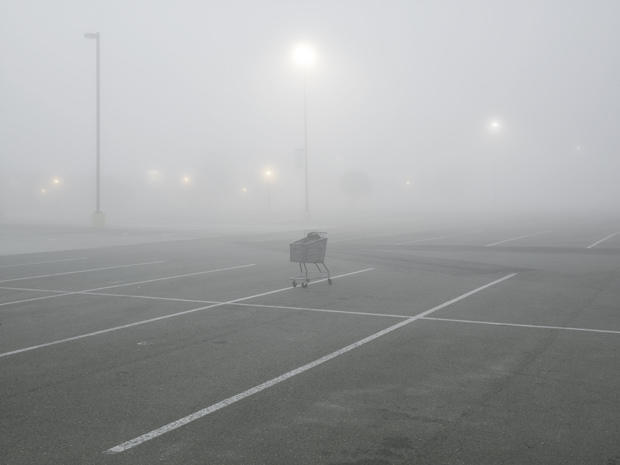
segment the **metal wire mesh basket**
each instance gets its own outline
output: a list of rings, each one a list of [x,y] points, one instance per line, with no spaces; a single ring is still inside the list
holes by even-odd
[[[290,244],[290,261],[300,263],[323,263],[327,244],[328,234],[325,232],[317,232],[313,231],[308,233],[305,237]]]

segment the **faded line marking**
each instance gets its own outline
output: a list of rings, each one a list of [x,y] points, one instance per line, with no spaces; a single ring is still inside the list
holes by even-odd
[[[119,330],[141,325],[175,317],[192,313],[234,303],[288,290],[293,289],[292,287],[288,287],[280,289],[224,302],[214,304],[197,308],[175,313],[128,324],[106,329],[80,335],[50,342],[24,348],[0,354],[0,358],[6,356],[12,355],[33,350],[63,343],[81,339]],[[367,269],[332,277],[332,279],[348,276],[372,270],[372,268]],[[318,280],[313,283],[322,282]]]
[[[325,309],[319,309],[303,307],[269,305],[240,303],[230,303],[218,301],[200,300],[174,298],[158,297],[138,295],[116,294],[88,292],[84,292],[84,294],[102,296],[106,296],[126,298],[134,298],[152,300],[196,303],[228,305],[235,306],[252,307],[274,309],[279,309],[316,312],[335,313],[369,316],[380,316],[394,318],[401,318],[403,319],[410,318],[410,315],[382,314],[378,313],[360,312]]]
[[[48,261],[39,262],[25,263],[19,264],[5,265],[1,265],[0,268],[12,267],[21,266],[35,265],[42,264],[54,263],[72,261],[80,260],[84,260],[88,258],[86,257],[82,257],[80,258],[67,259]]]
[[[282,309],[288,310],[307,311],[313,312],[336,313],[356,315],[370,316],[374,316],[405,319],[411,317],[406,315],[386,314],[363,312],[345,311],[326,309],[319,309],[299,307],[280,306],[270,305],[252,304],[240,303],[231,304],[233,305],[251,307],[265,308]]]
[[[449,237],[453,237],[463,235],[470,234],[478,232],[482,232],[484,230],[477,230],[473,231],[470,231],[462,233],[447,235],[422,239],[410,241],[394,244],[395,245],[405,245],[420,242],[432,240],[436,239],[440,239]]]
[[[412,317],[409,315],[387,314],[364,312],[346,311],[327,309],[319,309],[304,307],[283,306],[258,304],[238,303],[233,303],[218,301],[190,299],[173,298],[139,295],[102,293],[86,291],[81,291],[80,294],[126,298],[135,298],[139,299],[194,303],[213,304],[250,307],[279,309],[305,311],[332,313],[338,313],[367,316],[375,316],[406,319]],[[62,291],[40,291],[43,292],[64,292]],[[20,288],[16,288],[16,290],[25,290]]]
[[[31,301],[40,300],[70,295],[82,294],[87,295],[89,294],[96,295],[94,291],[102,290],[133,285],[173,279],[184,277],[230,270],[244,267],[255,266],[255,264],[244,265],[214,270],[210,270],[194,273],[154,279],[144,281],[127,283],[103,287],[80,291],[68,291],[54,295],[22,300],[3,303],[0,306],[27,302]],[[59,292],[57,291],[47,291],[50,292]],[[105,296],[109,294],[101,294]]]
[[[127,286],[141,284],[149,283],[166,280],[174,279],[191,276],[194,276],[222,271],[226,271],[236,269],[248,267],[255,266],[255,264],[248,264],[237,266],[224,268],[220,269],[210,270],[186,274],[169,277],[158,278],[136,282],[129,283],[109,286],[86,290],[87,291],[81,291],[81,293],[85,293]]]
[[[527,237],[550,232],[548,229],[547,231],[543,231],[525,235],[517,237],[504,240],[490,244],[485,245],[485,247],[488,247],[507,242],[516,240]]]
[[[81,294],[89,295],[104,296],[116,297],[127,298],[133,298],[153,300],[169,301],[178,302],[201,303],[210,304],[223,303],[218,301],[200,300],[190,299],[172,298],[138,295],[120,294],[106,293],[102,293],[86,291],[82,291]]]
[[[504,326],[519,327],[543,329],[551,329],[575,331],[595,332],[602,333],[620,334],[620,331],[606,330],[602,330],[582,328],[567,327],[549,326],[537,325],[519,324],[507,323],[493,322],[469,320],[464,320],[440,318],[422,318],[426,320],[442,321],[462,323],[466,323],[488,325]]]
[[[164,261],[153,261],[155,262],[138,263],[134,264],[124,265],[94,269],[67,272],[51,274],[35,276],[18,278],[14,278],[5,280],[0,280],[0,283],[15,281],[33,279],[48,277],[59,276],[73,274],[84,273],[96,271],[115,269],[137,266],[149,265],[153,264],[164,263]]]
[[[594,243],[587,247],[585,248],[592,248],[606,240],[618,234],[620,234],[620,231],[619,231],[604,238]]]
[[[1,286],[0,289],[9,290],[24,291],[41,292],[52,293],[67,294],[71,292],[69,291],[64,291],[50,290],[40,289],[22,288],[18,288]]]
[[[48,295],[36,298],[25,299],[23,300],[0,303],[0,306],[4,306],[8,305],[17,304],[34,301],[41,300],[70,295],[75,294],[77,293],[75,292],[66,292],[62,293],[56,293],[52,295]]]
[[[517,273],[514,273],[473,290],[424,312],[405,320],[345,347],[307,364],[229,398],[145,434],[104,451],[107,454],[119,453],[162,435],[243,399],[266,389],[328,361],[382,336],[424,317],[429,314],[512,277]]]

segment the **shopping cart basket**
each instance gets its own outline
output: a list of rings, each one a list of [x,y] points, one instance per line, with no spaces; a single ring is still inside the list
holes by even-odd
[[[324,264],[324,260],[328,236],[326,232],[311,231],[304,233],[305,237],[290,244],[290,261],[299,263],[300,271],[300,275],[291,277],[293,286],[296,287],[299,281],[304,289],[311,280],[328,278],[326,279],[331,286],[332,282],[329,270]],[[319,272],[308,272],[306,264],[313,263],[317,268]],[[324,266],[325,272],[321,270],[320,264]]]

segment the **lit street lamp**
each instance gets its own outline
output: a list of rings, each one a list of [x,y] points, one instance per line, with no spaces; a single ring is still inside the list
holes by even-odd
[[[305,183],[305,215],[308,219],[310,212],[309,207],[308,184],[308,159],[307,136],[307,121],[306,88],[306,72],[305,70],[314,64],[316,60],[316,55],[314,49],[308,45],[302,44],[297,46],[293,54],[294,58],[298,65],[304,68],[304,81],[303,79],[304,87],[304,155]]]
[[[105,227],[105,218],[104,214],[100,209],[100,34],[98,33],[87,33],[83,36],[88,39],[96,39],[96,209],[92,216],[92,227]]]

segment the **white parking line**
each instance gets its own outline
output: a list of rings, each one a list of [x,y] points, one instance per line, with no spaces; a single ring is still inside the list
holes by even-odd
[[[549,329],[564,330],[575,331],[594,332],[603,333],[620,334],[620,331],[606,330],[602,330],[582,328],[567,327],[549,326],[537,325],[519,324],[505,323],[481,321],[467,320],[450,319],[442,318],[427,318],[422,319],[428,320],[452,322],[477,324],[490,325],[502,326],[519,327],[543,329]]]
[[[122,294],[104,293],[85,291],[83,291],[79,294],[89,295],[114,297],[129,298],[166,301],[178,302],[201,303],[208,304],[212,304],[223,303],[219,301],[201,300],[190,299],[172,298],[138,295]]]
[[[374,334],[298,368],[215,404],[133,439],[104,451],[107,454],[119,453],[162,435],[234,403],[268,388],[326,362],[410,323],[422,318],[427,315],[501,282],[514,276],[517,273],[513,273],[462,295],[390,327]]]
[[[474,231],[470,231],[462,233],[447,235],[422,239],[410,241],[394,244],[395,245],[405,245],[420,242],[432,240],[436,239],[440,239],[448,237],[460,236],[461,235],[470,234],[483,231],[484,230],[476,230]]]
[[[69,295],[76,294],[76,292],[65,292],[63,293],[56,293],[52,295],[48,295],[36,298],[25,299],[23,300],[0,303],[0,306],[4,306],[9,305],[29,302],[33,301],[42,300]]]
[[[6,356],[12,355],[37,349],[85,338],[123,329],[171,318],[196,312],[243,301],[292,289],[292,287],[288,287],[280,289],[266,292],[225,302],[218,303],[184,311],[132,323],[102,330],[76,336],[37,345],[16,350],[4,353],[0,353],[0,358]],[[335,279],[373,270],[372,268],[362,270],[331,277]],[[327,280],[317,280],[308,284],[313,284]]]
[[[548,229],[547,231],[543,231],[525,235],[517,237],[504,240],[490,244],[485,245],[485,247],[488,247],[507,242],[516,240],[527,237],[550,232]]]
[[[592,248],[597,245],[610,238],[618,234],[620,234],[620,231],[619,231],[604,238],[594,243],[587,247],[585,248]]]
[[[39,262],[25,263],[20,264],[4,265],[0,265],[0,268],[12,267],[21,266],[35,265],[42,264],[54,263],[72,261],[80,260],[84,260],[88,258],[82,257],[80,258],[67,259],[48,261]]]
[[[191,276],[195,276],[199,275],[242,268],[248,267],[255,266],[255,264],[247,264],[243,265],[230,267],[219,269],[204,271],[197,272],[169,277],[158,278],[136,282],[115,285],[91,289],[84,291],[80,291],[83,293],[98,291],[102,290],[115,288],[128,286],[132,285],[143,284],[173,279]]]
[[[95,296],[95,291],[130,286],[132,285],[149,283],[159,281],[174,279],[184,277],[230,270],[252,266],[256,264],[246,264],[248,265],[243,265],[219,269],[214,270],[210,270],[187,274],[161,278],[157,278],[143,281],[126,283],[80,291],[69,291],[49,296],[45,296],[37,298],[26,299],[24,300],[1,303],[0,306],[27,302],[31,301],[40,300],[69,295],[82,294],[86,294],[91,293]],[[44,291],[47,292],[59,292],[57,291]]]
[[[271,305],[250,304],[242,303],[236,303],[232,305],[249,307],[253,307],[275,309],[281,309],[303,311],[319,312],[330,313],[336,313],[356,315],[369,316],[374,316],[405,319],[411,317],[407,315],[385,314],[365,312],[344,311],[327,309],[319,309],[300,307],[279,306]]]
[[[22,288],[0,286],[0,289],[7,290],[28,291],[35,292],[56,293],[63,294],[67,294],[71,292],[69,291],[46,290],[42,289]]]
[[[139,295],[117,294],[88,292],[81,292],[84,294],[102,296],[106,296],[126,298],[134,298],[152,300],[196,303],[230,305],[248,307],[275,309],[280,309],[317,312],[332,313],[337,313],[368,316],[379,316],[393,318],[399,318],[403,319],[410,318],[410,315],[404,315],[386,314],[363,312],[346,311],[326,309],[319,309],[303,307],[282,306],[272,305],[253,304],[241,303],[232,303],[217,301],[186,299],[147,296]]]
[[[0,283],[32,279],[65,275],[74,274],[84,273],[104,270],[124,268],[136,266],[148,265],[153,264],[164,263],[164,261],[155,261],[151,262],[132,264],[124,265],[94,269],[75,271],[34,276],[29,277],[15,278],[3,280],[0,280]]]

